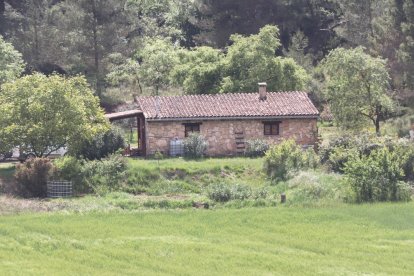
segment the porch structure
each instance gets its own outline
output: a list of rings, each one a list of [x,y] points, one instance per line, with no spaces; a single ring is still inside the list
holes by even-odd
[[[145,120],[144,116],[143,111],[137,109],[135,110],[125,111],[107,114],[105,114],[105,117],[111,122],[127,119],[136,118],[137,133],[138,141],[138,148],[136,149],[130,149],[130,155],[146,156],[145,130]]]

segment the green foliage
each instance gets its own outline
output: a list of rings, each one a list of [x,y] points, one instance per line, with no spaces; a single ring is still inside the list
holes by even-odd
[[[285,140],[279,144],[272,147],[266,152],[264,166],[266,173],[271,180],[275,181],[286,180],[290,177],[292,173],[297,171],[303,168],[309,168],[308,166],[314,167],[313,163],[314,157],[311,157],[309,153],[305,152],[298,146],[294,140]]]
[[[200,158],[204,156],[206,149],[207,151],[208,144],[204,137],[198,133],[190,133],[188,137],[183,141],[184,149],[184,154],[186,157],[193,158]]]
[[[116,155],[112,155],[105,159],[86,162],[83,166],[82,171],[85,183],[92,191],[100,195],[105,194],[112,191],[119,191],[122,186],[126,180],[127,162],[124,157]]]
[[[392,139],[388,137],[379,137],[368,134],[361,134],[358,136],[353,136],[345,134],[339,137],[332,139],[328,145],[323,146],[320,150],[320,158],[322,163],[326,165],[335,172],[343,173],[347,162],[351,159],[359,157],[372,155],[371,153],[380,148],[385,147],[390,151],[401,157],[404,162],[400,164],[402,169],[404,172],[404,181],[412,181],[414,178],[414,144],[410,141],[406,139]]]
[[[116,127],[112,126],[111,128],[104,133],[100,133],[95,136],[92,140],[86,140],[76,148],[72,149],[70,147],[70,153],[78,157],[85,158],[89,160],[94,160],[99,159],[99,160],[117,152],[119,149],[123,149],[125,146],[125,135],[121,128]]]
[[[293,59],[278,57],[274,54],[281,45],[279,38],[279,29],[275,26],[266,26],[261,29],[259,33],[251,36],[234,35],[231,37],[232,43],[228,48],[226,54],[222,54],[217,50],[210,47],[199,47],[189,51],[182,49],[179,54],[181,63],[175,67],[172,73],[172,78],[176,84],[181,85],[187,93],[209,93],[246,92],[257,91],[257,82],[267,81],[269,88],[276,92],[281,90],[288,91],[303,89],[308,79],[308,75],[304,69],[297,65]]]
[[[159,90],[168,86],[171,84],[170,74],[173,69],[179,62],[177,54],[177,51],[171,43],[164,39],[156,38],[154,39],[147,39],[144,47],[138,51],[137,58],[142,59],[141,65],[139,69],[139,74],[143,82],[154,89],[155,95],[159,95]]]
[[[179,53],[180,62],[175,67],[172,73],[172,78],[176,84],[181,85],[187,94],[192,94],[196,93],[207,94],[219,92],[219,85],[221,77],[221,63],[223,56],[220,51],[213,48],[204,46],[205,47],[197,47],[191,50],[181,50]]]
[[[255,157],[264,156],[266,152],[269,148],[269,145],[267,141],[266,140],[256,139],[254,140],[250,140],[246,142],[247,147],[246,145],[245,155],[249,157]]]
[[[208,197],[212,200],[216,202],[222,202],[220,203],[231,201],[237,201],[254,200],[267,199],[269,195],[269,190],[266,188],[252,188],[251,186],[240,184],[230,184],[220,182],[222,183],[214,184],[209,186],[207,191]]]
[[[73,186],[73,190],[75,194],[78,194],[90,192],[90,188],[86,186],[84,179],[83,172],[84,161],[71,156],[64,156],[66,157],[59,158],[54,161],[54,164],[56,168],[55,178],[62,180],[71,181]]]
[[[403,0],[399,1],[400,4],[396,13],[399,18],[397,18],[397,24],[398,22],[401,29],[402,39],[398,52],[398,59],[402,64],[403,70],[401,76],[400,76],[405,87],[410,89],[414,88],[414,76],[413,78],[414,70],[414,38],[413,34],[414,30],[414,2],[407,0]]]
[[[47,156],[52,152],[68,145],[75,146],[85,140],[89,140],[107,129],[108,125],[98,100],[93,94],[86,81],[83,77],[75,77],[67,78],[57,75],[46,76],[41,74],[35,74],[23,77],[13,82],[3,85],[0,100],[0,140],[11,147],[20,146],[22,150],[29,150],[39,157]]]
[[[345,168],[345,173],[358,202],[389,201],[409,200],[411,196],[409,185],[402,181],[404,177],[403,165],[406,161],[404,155],[402,156],[386,147],[382,147],[382,148],[375,150],[368,156],[355,156],[346,163]]]
[[[13,45],[4,41],[2,36],[0,34],[0,88],[3,83],[15,80],[17,78],[21,75],[24,69],[25,64],[20,53],[14,49]]]
[[[16,181],[19,186],[18,189],[21,195],[28,197],[38,197],[42,198],[47,196],[47,181],[53,176],[55,168],[48,158],[34,158],[28,160],[22,164],[17,164],[16,166],[15,177]]]
[[[359,151],[355,148],[351,148],[337,147],[330,152],[328,159],[326,163],[333,172],[340,173],[344,173],[345,165],[346,163],[354,157],[359,155]]]
[[[228,52],[223,61],[223,76],[220,91],[223,92],[257,91],[257,82],[266,81],[270,90],[275,91],[286,91],[299,90],[303,89],[308,77],[306,71],[295,63],[293,59],[276,57],[275,52],[281,45],[279,37],[279,29],[275,26],[266,26],[262,28],[258,34],[245,37],[238,35],[231,35],[232,45],[228,47]]]
[[[364,126],[368,122],[374,124],[377,133],[380,134],[380,122],[386,119],[388,113],[392,112],[395,107],[395,102],[388,94],[390,76],[387,71],[386,61],[380,58],[375,58],[365,53],[363,47],[359,47],[354,49],[349,49],[339,48],[332,51],[329,54],[321,63],[320,67],[325,76],[326,96],[326,100],[330,102],[331,109],[338,124],[343,127],[351,129],[356,129]]]

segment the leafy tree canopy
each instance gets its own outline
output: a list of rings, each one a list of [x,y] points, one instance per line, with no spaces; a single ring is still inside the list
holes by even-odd
[[[320,68],[325,77],[326,93],[326,98],[330,102],[332,111],[338,123],[345,128],[355,128],[364,126],[368,122],[372,122],[375,126],[378,135],[380,131],[380,121],[385,120],[388,114],[393,111],[395,107],[395,103],[388,93],[390,78],[386,66],[386,60],[373,57],[365,53],[363,47],[359,47],[354,49],[349,49],[339,48],[332,51],[320,64]]]
[[[172,78],[176,84],[181,85],[186,93],[192,94],[195,93],[206,94],[219,92],[219,85],[221,74],[221,63],[224,55],[218,50],[211,47],[204,46],[202,47],[198,47],[191,50],[182,49],[179,53],[180,62],[174,69],[172,73]]]
[[[255,91],[257,88],[257,83],[266,81],[270,89],[274,91],[285,90],[298,90],[303,89],[308,78],[306,71],[295,63],[293,59],[288,59],[276,56],[276,52],[281,45],[279,37],[279,29],[275,26],[268,25],[262,28],[258,34],[246,37],[239,35],[234,35],[230,37],[234,44],[228,47],[228,52],[223,61],[223,79],[221,83],[221,92]]]
[[[174,69],[172,73],[173,78],[177,84],[182,86],[187,93],[210,93],[247,92],[256,91],[258,82],[266,81],[270,89],[274,91],[287,90],[299,90],[304,88],[308,79],[308,75],[304,69],[296,64],[294,60],[290,58],[285,58],[276,56],[276,52],[281,45],[279,38],[279,29],[275,26],[266,26],[260,30],[258,34],[249,36],[235,35],[231,37],[233,44],[227,48],[226,55],[210,47],[199,47],[189,51],[182,48],[180,55],[180,63]]]
[[[169,77],[173,68],[178,62],[177,52],[174,45],[165,40],[157,38],[152,39],[148,39],[142,49],[138,51],[137,58],[142,61],[140,65],[139,73],[143,82],[148,86],[153,87],[156,96],[159,94],[159,90],[168,86],[171,82]]]
[[[12,44],[8,43],[3,40],[2,36],[0,36],[0,85],[5,82],[13,80],[20,76],[24,69],[25,65],[23,61],[22,56],[19,52],[15,50]]]
[[[89,140],[108,128],[108,124],[100,107],[98,98],[94,96],[84,77],[65,78],[58,75],[46,76],[38,73],[33,75],[26,76],[11,83],[3,84],[0,96],[0,138],[4,146],[10,147],[19,146],[23,149],[31,150],[39,157],[48,156],[51,152],[59,149],[69,144],[74,146],[85,140]]]

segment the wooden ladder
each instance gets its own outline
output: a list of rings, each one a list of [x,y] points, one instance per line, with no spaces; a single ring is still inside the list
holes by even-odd
[[[244,131],[235,131],[235,136],[236,150],[237,154],[241,155],[244,154],[246,145],[245,144],[245,140]]]

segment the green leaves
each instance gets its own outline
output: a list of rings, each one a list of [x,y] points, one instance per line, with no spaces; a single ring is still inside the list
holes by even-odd
[[[98,98],[95,98],[84,77],[65,78],[59,75],[45,76],[41,74],[35,74],[18,79],[14,82],[3,85],[0,97],[0,139],[10,147],[19,146],[24,149],[29,148],[39,157],[46,156],[51,152],[70,144],[76,144],[84,140],[89,140],[99,133],[107,129],[107,123],[99,106]]]
[[[13,45],[4,41],[0,34],[0,86],[7,81],[11,81],[15,79],[20,76],[24,69],[25,65],[22,56],[19,52],[14,49]]]
[[[345,172],[353,190],[354,191],[358,202],[387,201],[408,200],[411,194],[402,192],[407,188],[404,188],[408,185],[402,182],[404,177],[403,165],[406,163],[407,156],[391,150],[385,147],[373,151],[369,156],[360,156],[356,155],[347,162],[345,166]]]
[[[355,128],[364,126],[368,122],[373,122],[377,128],[377,132],[379,132],[379,121],[384,120],[387,113],[392,112],[396,104],[388,93],[390,78],[386,66],[386,61],[380,58],[375,58],[365,53],[363,47],[359,47],[354,49],[349,49],[339,48],[332,51],[320,64],[320,68],[324,75],[325,79],[325,97],[330,102],[332,111],[338,123],[345,128]]]
[[[220,90],[222,92],[241,92],[256,91],[258,82],[266,81],[270,90],[274,91],[287,90],[302,90],[308,77],[305,70],[299,66],[291,59],[276,57],[276,52],[281,45],[279,37],[279,29],[275,26],[268,25],[262,28],[258,34],[245,37],[238,35],[230,36],[233,43],[228,49],[228,52],[223,61],[223,79]]]
[[[230,36],[233,44],[228,47],[226,55],[210,47],[198,47],[192,50],[181,49],[179,55],[180,59],[179,63],[172,72],[172,78],[175,84],[182,86],[187,93],[210,93],[247,92],[256,91],[258,82],[266,81],[270,89],[274,91],[287,90],[298,90],[303,89],[309,77],[305,70],[296,64],[293,59],[287,58],[277,57],[276,52],[281,45],[279,37],[279,29],[275,26],[264,26],[258,34],[246,37],[238,34]]]

